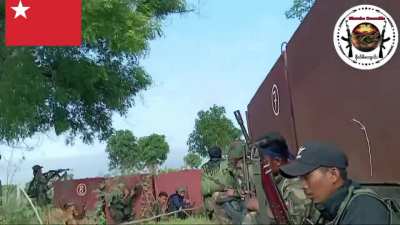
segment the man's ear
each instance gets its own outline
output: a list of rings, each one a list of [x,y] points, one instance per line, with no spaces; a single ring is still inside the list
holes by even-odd
[[[330,168],[329,170],[330,178],[333,183],[337,183],[341,178],[340,173],[338,168]]]

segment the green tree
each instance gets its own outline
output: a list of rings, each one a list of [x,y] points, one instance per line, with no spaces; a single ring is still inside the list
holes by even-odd
[[[77,136],[86,143],[91,143],[94,139],[107,140],[113,132],[112,125],[112,114],[117,113],[124,116],[134,104],[134,98],[139,92],[148,88],[152,81],[150,75],[140,66],[140,61],[149,51],[149,42],[162,34],[162,22],[169,14],[187,12],[186,0],[83,0],[82,5],[82,28],[83,42],[80,47],[5,47],[4,38],[0,38],[0,141],[11,144],[32,136],[38,132],[55,131],[56,135],[67,134],[67,143],[71,143]],[[0,37],[4,36],[5,1],[0,1]]]
[[[137,142],[137,138],[133,135],[131,131],[127,130],[121,130],[114,133],[109,139],[107,143],[106,150],[108,155],[109,163],[109,169],[112,170],[118,169],[123,173],[129,173],[141,168],[140,155],[139,148]]]
[[[189,152],[184,158],[184,162],[187,167],[194,168],[199,168],[201,166],[202,160],[201,156],[198,155],[198,154],[191,152]]]
[[[169,150],[169,146],[165,139],[165,135],[153,134],[149,136],[142,137],[139,139],[138,144],[140,151],[140,156],[142,165],[142,169],[143,168],[147,167],[151,173],[156,173],[158,166],[159,166],[164,163],[167,158],[167,157]]]
[[[164,135],[155,134],[137,139],[130,130],[120,130],[111,136],[107,143],[106,150],[109,160],[109,169],[114,170],[116,169],[125,174],[140,170],[147,169],[155,173],[158,166],[165,162],[169,150],[169,146],[165,139]]]
[[[202,110],[198,112],[197,117],[195,121],[195,128],[189,136],[187,143],[190,152],[194,152],[199,154],[200,156],[205,157],[207,156],[207,151],[210,147],[215,146],[219,146],[225,151],[231,142],[237,139],[241,136],[241,131],[233,125],[233,123],[230,119],[225,116],[226,112],[224,107],[222,106],[213,105],[209,110],[205,111]]]
[[[293,0],[293,4],[291,8],[287,11],[286,10],[285,14],[288,19],[297,19],[301,21],[302,21],[309,11],[315,2],[315,0]]]

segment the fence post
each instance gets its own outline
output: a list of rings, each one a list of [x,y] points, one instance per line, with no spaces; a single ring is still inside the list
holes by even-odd
[[[20,199],[21,201],[20,194],[20,188],[17,184],[16,189],[16,201],[18,208],[20,205]]]

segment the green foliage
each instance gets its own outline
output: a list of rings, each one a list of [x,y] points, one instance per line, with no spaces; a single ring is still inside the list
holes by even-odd
[[[291,8],[287,11],[285,12],[285,16],[289,19],[297,19],[301,21],[302,21],[309,11],[315,2],[315,0],[293,0],[293,4]]]
[[[202,158],[198,154],[191,152],[189,152],[184,158],[185,165],[191,168],[199,168],[201,166],[202,162]]]
[[[134,104],[134,98],[139,92],[148,88],[151,83],[151,78],[139,64],[141,58],[145,56],[149,49],[149,42],[162,34],[162,22],[169,15],[173,13],[181,13],[186,11],[186,0],[84,0],[82,6],[82,28],[83,42],[80,47],[5,47],[4,38],[0,38],[0,140],[9,144],[31,137],[36,133],[54,130],[57,135],[67,134],[67,143],[72,143],[77,136],[86,143],[91,143],[94,139],[105,140],[113,134],[112,123],[112,114],[117,113],[124,116]],[[0,1],[0,36],[4,37],[4,1]]]
[[[33,210],[30,206],[28,202],[22,194],[20,194],[20,199],[17,198],[17,187],[14,185],[3,185],[3,199],[2,203],[3,203],[0,207],[0,224],[38,224],[39,222]],[[43,218],[43,208],[37,208],[39,215]]]
[[[133,135],[131,131],[127,130],[120,130],[111,136],[107,142],[106,151],[108,153],[109,163],[109,167],[112,171],[112,169],[119,169],[122,171],[132,170],[136,169],[139,162],[140,152],[137,143],[137,138]]]
[[[159,168],[159,174],[165,173],[176,172],[181,171],[181,169],[175,168],[169,168],[165,167],[163,168]]]
[[[197,117],[195,121],[195,128],[189,136],[187,143],[190,152],[194,152],[199,154],[200,156],[205,157],[207,156],[207,151],[210,147],[214,146],[218,146],[222,148],[225,152],[231,142],[237,139],[241,136],[241,131],[233,125],[233,123],[230,119],[225,116],[226,112],[224,107],[222,106],[213,105],[209,110],[205,111],[202,110],[198,112]]]
[[[147,167],[147,168],[151,170],[162,164],[167,159],[167,155],[169,151],[169,146],[165,139],[164,135],[155,134],[137,139],[129,130],[116,131],[118,132],[111,136],[107,143],[106,152],[108,153],[109,163],[109,167],[111,170],[118,169],[123,172],[141,170]]]
[[[218,224],[215,222],[210,220],[205,216],[191,216],[184,220],[176,218],[172,218],[168,220],[164,221],[163,220],[163,224],[176,224],[174,225],[180,224],[184,225],[185,224],[189,225],[190,224]]]
[[[138,142],[138,145],[141,153],[140,156],[142,163],[142,168],[146,167],[150,169],[152,172],[156,172],[156,169],[158,165],[160,165],[166,161],[169,150],[169,146],[165,139],[164,135],[153,134],[145,137],[141,137]]]

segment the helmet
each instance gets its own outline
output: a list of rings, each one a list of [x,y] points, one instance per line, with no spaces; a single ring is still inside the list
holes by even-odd
[[[222,158],[222,152],[221,148],[218,147],[218,146],[215,146],[211,147],[208,151],[209,157],[212,158],[216,158],[218,159]]]
[[[32,168],[33,171],[37,171],[43,168],[42,166],[38,165],[34,165]]]

